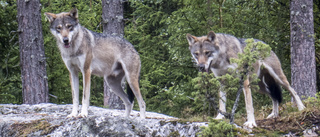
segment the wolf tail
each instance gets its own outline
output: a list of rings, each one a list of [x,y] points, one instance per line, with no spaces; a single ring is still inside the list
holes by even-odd
[[[260,82],[262,82],[263,83],[265,88],[267,89],[267,93],[269,93],[272,98],[276,100],[280,103],[281,103],[283,98],[282,97],[282,90],[280,86],[270,74],[267,69],[264,69],[263,71],[262,69],[262,73],[264,71],[264,73],[263,74]],[[261,86],[260,87],[261,89]]]
[[[130,86],[129,85],[128,83],[127,86],[127,92],[128,98],[131,103],[133,103],[135,96]]]

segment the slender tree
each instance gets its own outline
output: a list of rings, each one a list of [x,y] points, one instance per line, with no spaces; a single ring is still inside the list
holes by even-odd
[[[305,97],[315,97],[316,91],[316,71],[315,58],[314,35],[314,30],[313,7],[313,0],[291,0],[290,11],[291,43],[291,76],[292,86],[302,98]]]
[[[21,76],[22,84],[23,104],[36,104],[40,103],[49,102],[48,91],[48,86],[46,70],[46,65],[43,40],[41,18],[41,5],[39,0],[17,0],[17,7],[18,11],[17,16],[19,37],[20,57]]]
[[[217,0],[217,2],[219,5],[219,14],[220,24],[220,28],[223,28],[223,19],[222,12],[223,2],[224,4],[225,0]]]
[[[102,0],[102,8],[103,28],[103,33],[105,33],[111,35],[116,35],[122,37],[123,37],[124,31],[123,12],[123,2],[119,0]],[[105,80],[104,82],[104,106],[108,106],[111,108],[120,109],[124,109],[125,107],[121,99],[111,91]]]

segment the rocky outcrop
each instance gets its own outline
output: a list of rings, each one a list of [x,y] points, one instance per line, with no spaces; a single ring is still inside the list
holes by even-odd
[[[124,117],[124,111],[120,110],[114,110],[90,106],[89,109],[89,116],[86,118],[69,118],[65,117],[71,112],[72,105],[41,104],[35,105],[16,105],[0,104],[0,137],[13,136],[122,136],[120,137],[129,136],[161,136],[159,137],[168,136],[196,136],[197,132],[199,132],[201,126],[206,126],[208,123],[186,122],[179,122],[179,119],[166,115],[150,112],[146,113],[148,119],[140,119],[138,111],[133,111],[130,117]]]

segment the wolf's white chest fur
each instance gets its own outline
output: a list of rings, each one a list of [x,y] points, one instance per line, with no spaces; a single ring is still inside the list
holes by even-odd
[[[82,73],[83,71],[85,60],[85,54],[81,54],[83,55],[80,55],[76,57],[62,57],[63,60],[65,64],[69,70],[75,68],[79,69]]]

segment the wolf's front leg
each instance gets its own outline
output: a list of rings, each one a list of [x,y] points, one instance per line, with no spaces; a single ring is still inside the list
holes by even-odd
[[[78,73],[72,70],[69,70],[69,74],[71,89],[73,102],[73,106],[71,114],[70,114],[66,117],[76,117],[78,113],[79,101],[79,80]]]
[[[220,89],[219,96],[219,110],[222,112],[226,112],[226,93],[221,90]],[[217,117],[214,119],[221,119],[225,118],[223,114],[219,113],[218,113]]]
[[[244,123],[244,127],[245,126],[249,128],[252,128],[257,126],[255,122],[254,111],[252,100],[251,90],[250,89],[249,84],[249,80],[247,80],[249,79],[245,80],[244,85],[243,91],[244,91],[245,100],[247,115],[247,122]]]
[[[83,75],[83,91],[82,106],[81,113],[78,115],[81,117],[87,117],[88,115],[88,109],[89,105],[90,93],[91,77],[91,71],[90,69],[86,69]]]

